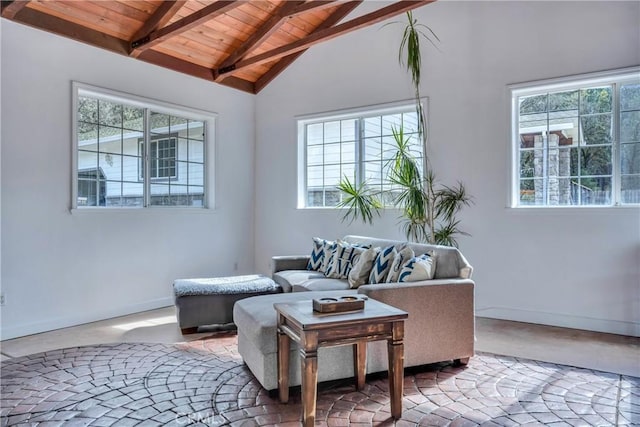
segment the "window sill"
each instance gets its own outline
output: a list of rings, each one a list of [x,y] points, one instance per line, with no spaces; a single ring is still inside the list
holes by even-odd
[[[110,214],[137,215],[158,214],[162,215],[187,214],[202,214],[207,215],[216,213],[215,208],[198,208],[176,207],[156,207],[138,208],[134,207],[130,208],[114,207],[89,207],[87,208],[73,208],[69,211],[71,215],[101,215]]]
[[[640,209],[640,205],[619,205],[615,206],[525,206],[520,206],[516,207],[512,206],[507,206],[505,209],[511,213],[518,215],[574,215],[578,213],[583,214],[614,215],[623,215],[631,213],[636,214]]]

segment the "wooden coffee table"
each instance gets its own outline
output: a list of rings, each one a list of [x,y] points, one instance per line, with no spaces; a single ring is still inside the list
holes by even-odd
[[[312,300],[289,303],[274,303],[278,318],[278,386],[280,402],[287,403],[289,398],[289,357],[291,340],[300,346],[303,426],[313,426],[315,422],[317,390],[317,351],[319,347],[345,345],[354,345],[354,367],[357,389],[363,388],[365,383],[367,341],[388,340],[389,372],[389,384],[392,416],[397,420],[402,414],[402,405],[404,354],[404,321],[408,316],[407,312],[371,299],[367,299],[364,310],[337,314],[322,314],[312,311]]]

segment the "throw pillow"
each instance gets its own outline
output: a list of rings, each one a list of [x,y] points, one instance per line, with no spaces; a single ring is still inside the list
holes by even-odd
[[[400,274],[402,269],[414,256],[414,251],[409,247],[405,247],[398,251],[398,252],[395,256],[386,280],[387,283],[398,282]]]
[[[358,256],[366,250],[364,248],[358,245],[353,245],[349,243],[339,240],[336,245],[333,255],[326,272],[325,276],[332,278],[343,279],[347,279],[350,272]]]
[[[370,247],[360,254],[355,261],[355,263],[348,275],[348,280],[351,288],[357,288],[362,285],[367,283],[374,263],[381,248],[376,248]]]
[[[382,249],[377,256],[371,271],[369,278],[369,283],[373,284],[380,283],[384,283],[391,267],[393,261],[397,252],[394,246],[390,246]]]
[[[433,279],[435,274],[436,262],[435,258],[430,254],[425,254],[413,258],[402,268],[398,282],[410,282]]]
[[[324,258],[324,240],[316,237],[313,237],[313,244],[311,253],[310,258],[307,265],[307,270],[319,271],[322,266]]]
[[[323,249],[324,255],[322,265],[318,271],[322,272],[322,273],[326,274],[337,246],[337,242],[324,240],[323,243]]]

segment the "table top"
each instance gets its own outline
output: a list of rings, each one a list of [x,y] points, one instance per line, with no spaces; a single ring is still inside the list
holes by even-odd
[[[313,311],[312,300],[308,300],[288,303],[275,303],[274,307],[278,313],[300,326],[302,330],[322,329],[337,326],[365,323],[373,321],[381,322],[402,320],[408,318],[408,313],[404,311],[370,298],[365,301],[365,305],[363,310],[359,310],[339,313],[320,313]]]

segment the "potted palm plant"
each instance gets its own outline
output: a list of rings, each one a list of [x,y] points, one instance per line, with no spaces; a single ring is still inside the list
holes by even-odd
[[[342,194],[342,200],[338,205],[346,210],[342,220],[361,220],[370,224],[383,207],[383,200],[391,200],[394,207],[400,209],[402,228],[408,240],[419,242],[457,246],[457,235],[469,235],[459,228],[459,221],[456,216],[462,207],[470,205],[471,199],[462,183],[458,182],[456,186],[451,187],[439,184],[428,159],[426,118],[420,93],[421,63],[420,40],[423,38],[433,43],[438,37],[427,27],[417,22],[411,12],[407,12],[407,19],[399,49],[399,63],[411,74],[418,120],[418,133],[425,159],[421,168],[419,156],[414,154],[412,138],[406,136],[402,127],[392,128],[395,145],[395,152],[388,164],[389,173],[388,177],[393,189],[381,191],[373,191],[365,181],[354,183],[344,176],[338,187]]]

